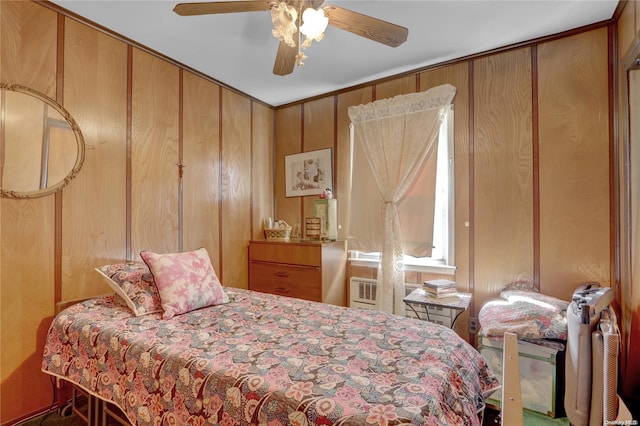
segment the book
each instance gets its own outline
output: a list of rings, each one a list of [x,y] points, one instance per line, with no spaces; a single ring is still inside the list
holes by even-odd
[[[438,299],[451,298],[456,298],[458,297],[458,293],[455,289],[454,291],[439,293],[434,293],[426,292],[427,297],[432,298]]]
[[[457,288],[453,287],[452,288],[440,289],[433,289],[425,288],[423,289],[427,295],[434,296],[432,297],[440,296],[440,297],[451,294],[456,294],[457,292]]]
[[[424,287],[422,288],[426,291],[434,292],[438,292],[455,291],[457,288],[457,286],[453,285],[455,286],[443,287],[438,287],[434,288],[430,287]]]
[[[455,289],[457,288],[456,282],[448,280],[442,279],[436,279],[423,282],[423,288],[436,291],[438,290]]]

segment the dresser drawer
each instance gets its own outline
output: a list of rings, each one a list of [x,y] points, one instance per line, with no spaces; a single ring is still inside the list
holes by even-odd
[[[322,246],[318,244],[275,243],[271,242],[265,244],[257,243],[250,244],[250,261],[257,261],[289,264],[294,265],[302,265],[322,267]]]
[[[265,262],[252,261],[250,264],[250,282],[249,289],[257,291],[320,302],[322,299],[322,280],[321,269],[317,267],[289,265]]]

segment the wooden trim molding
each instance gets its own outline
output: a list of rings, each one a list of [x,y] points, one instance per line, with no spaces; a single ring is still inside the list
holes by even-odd
[[[133,87],[133,46],[127,45],[127,83],[126,106],[127,111],[126,116],[126,164],[125,168],[126,178],[126,199],[125,203],[126,207],[126,260],[132,261],[132,221],[131,217],[132,205],[132,119]]]
[[[183,219],[184,215],[183,190],[183,170],[186,165],[184,163],[183,149],[184,139],[184,76],[183,69],[179,67],[178,72],[178,129],[178,164],[176,165],[178,169],[178,249],[181,253],[184,248],[184,228]]]
[[[474,256],[475,252],[474,248],[475,246],[474,205],[474,145],[475,141],[474,122],[474,61],[468,61],[468,85],[469,97],[468,102],[469,106],[468,117],[469,159],[469,252],[469,292],[475,295],[475,261]],[[475,306],[473,302],[469,307],[469,317],[476,317]],[[475,337],[471,336],[472,340]]]
[[[218,223],[218,238],[217,245],[220,249],[218,251],[218,257],[219,265],[218,278],[224,283],[223,272],[224,274],[223,265],[223,249],[222,251],[223,222],[224,218],[223,211],[223,195],[221,190],[223,179],[223,151],[222,147],[223,135],[223,97],[224,91],[222,86],[219,86],[218,91],[218,148],[218,214],[219,218]]]
[[[62,199],[62,190],[56,192],[54,198],[54,295],[54,302],[59,302],[62,297],[62,226],[63,217],[62,210],[63,206]],[[57,15],[57,43],[56,66],[56,101],[63,106],[64,98],[64,55],[65,33],[65,17],[59,14]]]
[[[618,293],[620,290],[620,270],[618,261],[620,253],[617,244],[617,228],[619,223],[618,219],[617,198],[617,164],[618,143],[617,143],[619,136],[618,127],[619,113],[618,108],[619,104],[617,87],[618,83],[617,79],[619,62],[614,58],[618,58],[617,29],[617,23],[609,24],[608,31],[608,58],[609,118],[609,193],[610,199],[609,203],[610,209],[610,279],[611,285]]]
[[[537,45],[532,45],[531,50],[532,93],[532,157],[533,168],[532,172],[533,176],[533,275],[533,285],[540,291],[540,180],[539,157],[539,124],[538,81],[538,58]]]

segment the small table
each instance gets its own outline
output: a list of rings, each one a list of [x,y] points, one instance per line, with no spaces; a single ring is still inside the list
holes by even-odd
[[[417,288],[403,299],[404,303],[414,312],[418,319],[440,323],[454,329],[456,322],[462,313],[467,310],[471,300],[472,295],[470,293],[458,292],[456,297],[435,298],[430,296],[421,288]],[[447,317],[450,322],[450,324],[446,321]],[[416,306],[421,311],[416,310]],[[424,319],[421,314],[425,315]]]

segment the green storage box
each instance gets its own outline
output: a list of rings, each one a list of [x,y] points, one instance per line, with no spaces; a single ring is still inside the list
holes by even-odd
[[[564,416],[564,364],[565,346],[561,343],[550,341],[541,342],[541,344],[518,340],[518,347],[521,385],[522,403],[524,409],[539,413],[554,418]],[[480,334],[478,350],[501,382],[502,379],[503,341],[490,339]],[[497,409],[501,407],[501,389],[492,394],[487,400],[487,404]]]

